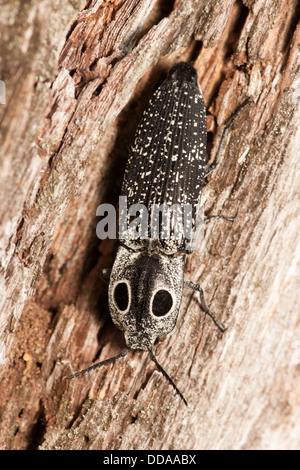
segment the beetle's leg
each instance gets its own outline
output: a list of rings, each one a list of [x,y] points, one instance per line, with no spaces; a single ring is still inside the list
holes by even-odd
[[[203,311],[211,317],[214,322],[221,332],[225,332],[227,328],[220,323],[219,322],[213,313],[211,312],[206,303],[203,290],[199,284],[189,280],[184,280],[184,287],[189,288],[193,290],[198,291],[200,295],[200,304]]]
[[[196,233],[195,237],[192,242],[191,244],[187,243],[186,246],[185,250],[182,251],[186,254],[190,254],[195,250],[195,246],[196,240],[198,236],[197,233],[199,230],[201,225],[206,224],[212,220],[215,219],[221,219],[232,222],[234,221],[235,217],[229,217],[221,215],[216,215],[205,218],[204,220],[199,217],[197,220],[196,225]],[[175,255],[170,255],[171,258]]]
[[[213,215],[215,216],[211,216],[203,220],[202,223],[207,223],[211,221],[213,219],[223,219],[228,221],[233,222],[235,218],[235,216],[233,217],[228,217],[221,215]]]
[[[107,285],[109,282],[111,272],[111,268],[103,268],[102,270],[101,268],[100,275],[101,278]]]
[[[214,162],[205,166],[205,177],[209,175],[209,173],[215,169],[219,162],[224,149],[225,144],[228,133],[235,120],[245,106],[251,101],[252,101],[250,97],[241,104],[232,116],[229,121],[226,125],[223,131],[221,139],[215,160]]]

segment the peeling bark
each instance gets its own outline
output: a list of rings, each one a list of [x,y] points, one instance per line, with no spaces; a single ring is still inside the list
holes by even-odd
[[[300,218],[299,165],[300,137],[299,82],[300,52],[299,6],[297,0],[215,1],[178,0],[172,5],[165,1],[128,0],[76,2],[62,7],[57,1],[27,2],[27,10],[15,0],[3,14],[0,72],[7,89],[7,105],[0,105],[1,133],[0,209],[1,213],[0,348],[1,397],[0,444],[1,449],[225,449],[300,448],[300,339],[299,322]],[[236,215],[233,225],[221,220],[207,225],[205,249],[190,256],[186,265],[186,277],[202,283],[208,305],[229,328],[223,337],[200,311],[197,295],[185,292],[178,324],[172,334],[160,340],[155,349],[158,359],[188,399],[187,409],[144,352],[132,352],[115,364],[66,383],[66,375],[118,353],[125,344],[122,335],[112,324],[108,314],[106,288],[99,277],[100,269],[111,265],[116,244],[112,241],[99,242],[96,236],[96,208],[101,202],[117,203],[129,145],[142,112],[155,87],[162,81],[171,65],[181,59],[195,64],[208,111],[209,159],[214,157],[225,121],[246,97],[254,99],[233,126],[222,161],[209,179],[203,195],[206,214]]]

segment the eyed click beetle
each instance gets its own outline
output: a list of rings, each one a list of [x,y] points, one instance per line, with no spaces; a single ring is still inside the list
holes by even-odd
[[[225,142],[230,127],[241,110],[249,102],[249,98],[240,106],[224,129],[216,159],[212,164],[206,164],[206,146],[207,142],[206,111],[201,91],[197,79],[197,73],[193,66],[187,63],[177,63],[170,71],[166,80],[153,95],[137,129],[127,165],[122,188],[122,196],[126,197],[129,205],[143,205],[157,223],[158,229],[155,236],[144,237],[132,236],[130,231],[126,236],[119,235],[119,243],[114,263],[110,274],[108,294],[111,317],[116,326],[124,332],[127,348],[118,355],[93,365],[68,377],[72,378],[103,365],[114,362],[127,354],[130,349],[147,350],[158,368],[187,405],[186,400],[173,381],[158,362],[153,353],[153,347],[157,337],[170,333],[175,327],[181,303],[183,288],[186,287],[199,292],[202,311],[209,315],[221,331],[225,330],[206,304],[203,291],[199,284],[184,279],[184,266],[186,255],[194,251],[189,247],[190,237],[182,225],[180,232],[181,236],[176,236],[174,217],[167,219],[168,236],[163,236],[162,222],[158,215],[153,216],[153,207],[170,207],[174,205],[182,211],[187,204],[192,209],[189,230],[195,233],[197,222],[197,213],[204,179],[218,164]],[[208,218],[205,222],[215,218],[222,218],[232,222],[232,218],[219,215]]]

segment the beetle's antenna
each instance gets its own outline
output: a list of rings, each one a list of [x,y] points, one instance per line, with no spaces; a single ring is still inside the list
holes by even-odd
[[[72,378],[83,374],[99,367],[106,364],[113,363],[119,359],[120,358],[125,356],[129,351],[129,349],[126,349],[116,356],[110,358],[103,361],[97,363],[85,369],[75,373],[67,377],[67,379],[72,379]]]
[[[171,378],[170,377],[158,362],[151,349],[149,349],[150,356],[156,365],[158,369],[164,376],[172,386],[183,401],[184,402],[187,407],[188,405],[188,404],[186,400]]]
[[[85,369],[75,373],[67,377],[69,380],[75,377],[91,371],[92,370],[107,364],[116,362],[119,358],[123,357],[128,353],[130,349],[128,348],[123,351],[119,354],[115,356],[105,360],[97,363]],[[187,407],[189,405],[183,395],[170,377],[158,362],[152,351],[153,350],[149,350],[150,356],[156,365],[158,369],[164,376],[172,386],[183,401],[184,402]]]

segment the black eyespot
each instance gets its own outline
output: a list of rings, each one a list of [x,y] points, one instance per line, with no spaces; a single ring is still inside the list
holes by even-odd
[[[160,317],[165,315],[171,310],[173,303],[173,299],[170,293],[166,290],[158,290],[155,294],[153,299],[152,306],[152,311],[153,315]]]
[[[121,282],[116,285],[116,286],[113,294],[116,305],[120,311],[124,311],[128,308],[129,302],[129,296],[128,287],[126,283],[125,282]]]

